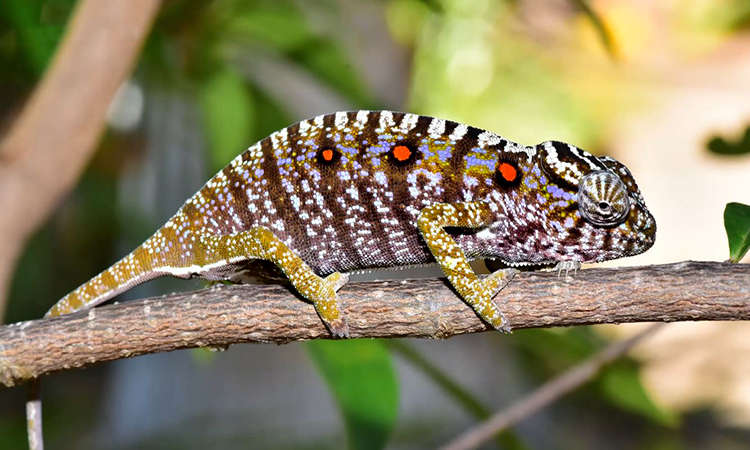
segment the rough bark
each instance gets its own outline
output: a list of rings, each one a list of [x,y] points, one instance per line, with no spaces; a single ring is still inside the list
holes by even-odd
[[[225,347],[232,344],[254,342],[280,343],[330,337],[311,305],[297,297],[286,286],[264,285],[217,286],[196,292],[182,293],[101,307],[57,318],[36,320],[0,327],[0,382],[8,386],[52,372],[120,358],[193,347]],[[623,268],[602,268],[583,270],[568,279],[553,272],[525,272],[518,275],[498,296],[513,329],[609,323],[704,320],[750,320],[750,266],[709,262],[684,262],[673,264]],[[489,329],[443,280],[421,279],[346,284],[339,294],[348,318],[352,337],[402,337],[445,338]]]

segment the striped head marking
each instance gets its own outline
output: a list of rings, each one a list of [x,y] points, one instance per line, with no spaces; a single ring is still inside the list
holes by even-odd
[[[543,254],[545,259],[553,261],[568,260],[583,262],[594,262],[639,254],[650,248],[654,244],[656,228],[655,220],[648,210],[633,177],[625,166],[610,157],[598,158],[574,146],[559,142],[546,142],[538,145],[534,165],[539,168],[531,171],[539,174],[533,189],[526,191],[531,200],[535,202],[543,221],[545,234],[552,238],[540,243],[535,250]]]

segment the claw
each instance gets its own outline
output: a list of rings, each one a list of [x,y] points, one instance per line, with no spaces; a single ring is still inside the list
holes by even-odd
[[[572,269],[574,272],[574,276],[576,275],[577,271],[581,266],[581,263],[577,261],[559,261],[555,267],[558,273],[558,279],[564,269],[566,276],[566,280],[569,279],[569,273]]]
[[[347,322],[345,318],[341,317],[341,318],[328,322],[326,324],[330,331],[335,337],[342,338],[349,338],[349,327]]]

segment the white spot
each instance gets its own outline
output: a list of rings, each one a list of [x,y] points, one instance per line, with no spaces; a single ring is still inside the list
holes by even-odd
[[[468,130],[467,126],[462,124],[458,124],[451,134],[449,135],[449,139],[452,141],[457,141],[461,139],[466,134]]]
[[[335,115],[335,119],[334,123],[336,128],[341,129],[345,128],[348,122],[347,112],[336,112]]]
[[[410,113],[406,113],[403,118],[397,130],[398,131],[406,134],[416,126],[418,120],[418,116]]]
[[[491,146],[499,144],[501,142],[501,138],[495,134],[487,131],[485,131],[478,136],[478,143],[479,147],[483,148],[487,146]]]
[[[445,120],[441,119],[434,118],[430,123],[428,129],[429,136],[434,139],[438,139],[442,137],[445,132],[445,128],[446,122]]]
[[[299,129],[298,133],[303,136],[307,136],[308,133],[311,126],[309,122],[306,120],[302,120],[299,125]]]
[[[381,111],[380,114],[379,127],[376,131],[380,133],[384,132],[391,128],[395,126],[395,122],[394,122],[392,113],[389,111]]]
[[[361,110],[357,112],[355,126],[359,128],[364,128],[364,127],[368,121],[370,113],[369,111],[368,111]]]

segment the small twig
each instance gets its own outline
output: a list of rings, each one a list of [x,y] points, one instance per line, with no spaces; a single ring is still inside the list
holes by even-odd
[[[27,431],[29,450],[43,450],[42,419],[41,390],[41,382],[38,378],[29,382],[28,397],[26,405]]]
[[[245,285],[216,288],[101,307],[55,318],[31,321],[0,327],[0,383],[10,386],[49,373],[104,361],[187,348],[211,346],[222,347],[238,343],[259,342],[281,343],[331,337],[311,306],[282,286]],[[506,316],[514,329],[606,323],[701,320],[750,320],[750,265],[703,262],[686,262],[666,265],[620,268],[599,268],[580,271],[573,279],[559,278],[556,272],[530,272],[518,274],[499,295]],[[342,287],[339,296],[349,320],[351,337],[408,337],[443,338],[490,329],[441,279],[354,283]]]
[[[637,343],[654,333],[662,327],[665,323],[658,323],[652,325],[626,340],[615,342],[596,354],[557,377],[544,384],[526,397],[515,403],[508,408],[495,414],[486,421],[462,434],[457,438],[442,448],[442,450],[470,450],[478,447],[501,431],[515,425],[567,394],[584,384],[592,378],[607,364],[620,357]]]

